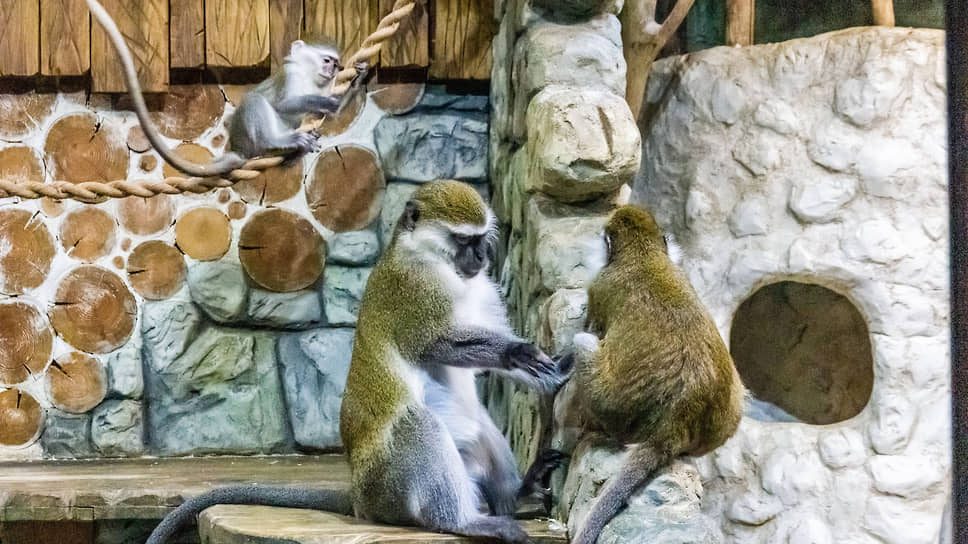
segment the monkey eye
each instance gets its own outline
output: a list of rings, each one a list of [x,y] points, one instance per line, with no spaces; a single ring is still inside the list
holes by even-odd
[[[612,257],[612,240],[610,235],[606,231],[604,234],[604,241],[606,248],[606,252],[607,260],[610,261]]]
[[[453,233],[453,239],[460,245],[468,245],[473,237],[470,235],[459,233]]]

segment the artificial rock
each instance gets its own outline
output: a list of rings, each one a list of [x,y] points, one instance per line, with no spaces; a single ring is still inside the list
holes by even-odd
[[[527,113],[528,138],[527,147],[531,161],[526,182],[526,190],[542,192],[564,202],[581,202],[606,196],[630,181],[639,167],[642,152],[639,132],[626,102],[619,96],[606,90],[580,90],[559,86],[550,86],[538,93],[528,106]]]
[[[282,378],[285,391],[289,417],[297,446],[301,448],[328,450],[340,447],[339,420],[341,401],[352,353],[354,329],[318,329],[285,335],[277,343],[278,358],[282,367]]]

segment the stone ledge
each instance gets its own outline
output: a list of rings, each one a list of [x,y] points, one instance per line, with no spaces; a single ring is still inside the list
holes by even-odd
[[[251,506],[220,505],[205,510],[199,518],[199,533],[203,544],[367,544],[381,542],[392,542],[396,544],[467,544],[473,540],[455,535],[421,531],[416,529],[372,524],[349,517],[313,510]],[[554,521],[543,519],[520,521],[534,544],[567,544],[567,538],[564,526]]]
[[[185,500],[211,489],[227,485],[252,483],[347,489],[350,469],[341,455],[307,456],[288,456],[228,457],[158,459],[143,458],[123,460],[0,463],[0,522],[23,521],[91,521],[117,519],[159,519]]]

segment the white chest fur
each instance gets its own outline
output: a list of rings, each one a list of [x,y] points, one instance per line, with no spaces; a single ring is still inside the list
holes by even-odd
[[[450,282],[453,293],[454,306],[453,321],[455,326],[478,327],[498,331],[510,333],[510,327],[505,309],[500,297],[496,284],[482,272],[472,278],[466,279],[456,277],[457,282]]]

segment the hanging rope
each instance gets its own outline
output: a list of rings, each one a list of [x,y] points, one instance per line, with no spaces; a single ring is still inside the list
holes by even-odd
[[[49,183],[33,181],[15,182],[0,179],[0,197],[16,196],[25,199],[47,197],[58,200],[71,199],[87,202],[99,202],[109,198],[121,198],[129,196],[150,197],[159,194],[204,193],[214,188],[230,186],[239,181],[255,178],[263,171],[283,163],[284,157],[263,157],[250,160],[240,168],[229,173],[225,178],[184,178],[174,177],[159,181],[140,181],[119,180],[108,182],[87,182],[75,183],[64,181],[56,181]],[[343,65],[348,66],[338,73],[334,86],[334,94],[346,93],[356,73],[354,66],[358,61],[366,61],[370,66],[375,63],[384,43],[396,33],[402,20],[412,12],[417,0],[396,0],[390,13],[382,18],[376,30],[363,41],[361,48]],[[321,124],[322,120],[302,126],[300,130],[314,130]]]

